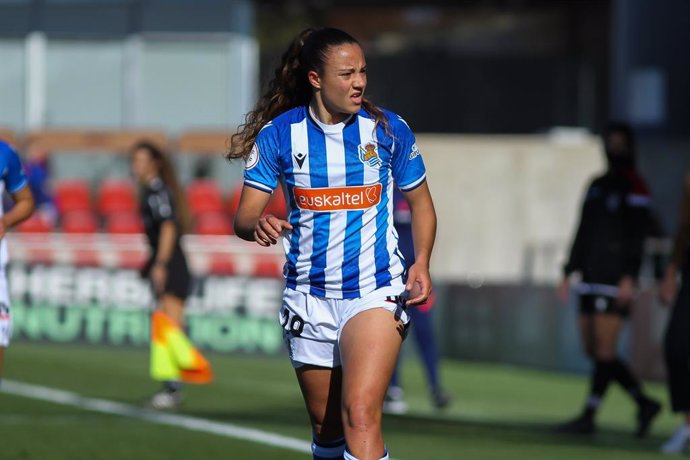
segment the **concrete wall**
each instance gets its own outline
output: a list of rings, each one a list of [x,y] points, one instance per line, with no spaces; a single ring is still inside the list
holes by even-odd
[[[590,136],[566,137],[560,136],[473,136],[425,134],[417,136],[428,170],[428,179],[437,209],[439,228],[432,264],[432,272],[439,279],[459,281],[475,285],[485,282],[515,282],[524,281],[551,282],[556,280],[573,235],[584,190],[591,177],[602,170],[603,162],[598,139]]]

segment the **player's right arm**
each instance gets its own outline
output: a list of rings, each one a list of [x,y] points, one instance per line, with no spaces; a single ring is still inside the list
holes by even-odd
[[[245,185],[242,190],[239,206],[235,217],[234,226],[236,235],[244,240],[255,241],[260,245],[265,247],[276,244],[283,230],[287,229],[291,230],[292,226],[286,221],[269,214],[263,217],[262,214],[268,203],[272,194],[257,189],[250,186]]]
[[[271,123],[259,132],[254,146],[246,162],[244,177],[244,185],[234,223],[235,234],[244,240],[256,242],[260,245],[265,247],[276,244],[283,230],[291,230],[292,226],[286,221],[271,215],[262,216],[274,190],[277,186],[280,173],[278,154],[279,154],[279,145],[277,129]]]

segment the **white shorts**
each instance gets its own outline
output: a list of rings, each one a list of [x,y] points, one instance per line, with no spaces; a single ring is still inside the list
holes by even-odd
[[[10,311],[9,292],[6,274],[4,267],[0,267],[0,347],[8,347],[12,333],[12,325]]]
[[[338,343],[342,329],[349,320],[360,312],[375,308],[384,308],[401,320],[405,325],[409,324],[409,316],[399,298],[404,290],[404,284],[395,284],[374,291],[360,298],[352,299],[331,299],[304,293],[288,288],[284,289],[283,304],[279,313],[279,321],[283,329],[283,335],[293,367],[297,368],[305,364],[333,368],[341,365]]]

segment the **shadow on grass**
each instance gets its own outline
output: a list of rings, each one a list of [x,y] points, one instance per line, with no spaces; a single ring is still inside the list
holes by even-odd
[[[409,415],[384,415],[384,431],[389,434],[422,436],[446,442],[450,439],[460,447],[464,440],[486,439],[488,443],[493,440],[517,445],[529,445],[587,447],[620,451],[656,453],[664,438],[658,435],[651,435],[644,439],[636,439],[633,435],[633,423],[628,431],[611,427],[600,427],[595,435],[567,435],[555,433],[553,423],[529,422],[510,420],[503,421],[470,419],[458,417],[407,414]],[[281,406],[273,405],[254,408],[250,411],[232,411],[182,410],[181,413],[211,420],[246,426],[254,426],[279,425],[289,427],[303,427],[307,432],[309,423],[305,408],[291,404]]]

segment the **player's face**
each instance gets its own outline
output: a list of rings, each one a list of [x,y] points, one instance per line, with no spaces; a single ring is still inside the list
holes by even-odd
[[[144,149],[138,149],[133,153],[131,163],[131,170],[137,181],[141,183],[146,183],[154,177],[157,173],[157,169],[156,164],[150,153]]]
[[[322,70],[318,77],[318,83],[322,101],[327,111],[332,114],[353,114],[359,112],[362,102],[365,89],[367,84],[366,63],[363,51],[358,44],[341,44],[330,49]]]
[[[628,145],[628,141],[626,137],[622,133],[616,132],[612,132],[607,136],[606,143],[606,147],[609,152],[614,155],[618,155],[623,156],[629,155],[630,146]]]

